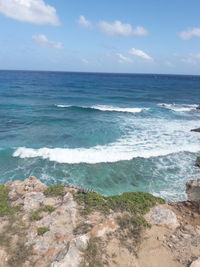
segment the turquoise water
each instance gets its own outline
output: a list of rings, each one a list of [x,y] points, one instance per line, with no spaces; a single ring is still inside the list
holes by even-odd
[[[170,200],[185,199],[184,186],[186,180],[200,178],[200,169],[194,167],[195,160],[200,151],[200,134],[189,131],[193,128],[200,127],[200,112],[194,108],[200,103],[200,76],[105,74],[53,72],[0,71],[0,183],[10,180],[23,179],[32,174],[48,184],[58,183],[82,185],[95,190],[106,195],[118,194],[127,191],[143,191],[150,192]]]

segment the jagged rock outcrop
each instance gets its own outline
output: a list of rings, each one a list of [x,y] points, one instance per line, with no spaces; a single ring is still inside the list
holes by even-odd
[[[194,128],[196,129],[191,129],[192,132],[200,132],[200,128]]]
[[[196,179],[198,180],[191,180],[186,183],[186,192],[188,200],[191,201],[199,202],[200,200],[200,179]]]
[[[158,206],[151,209],[151,210],[146,217],[146,218],[151,224],[160,225],[164,225],[169,227],[174,228],[178,227],[179,225],[176,214],[173,211],[166,207],[160,206]]]
[[[195,108],[198,110],[200,110],[200,104]]]
[[[121,267],[150,267],[154,266],[171,267],[185,267],[190,265],[194,267],[198,266],[198,261],[193,260],[200,258],[200,221],[199,206],[193,203],[200,200],[200,180],[188,182],[186,187],[189,201],[166,204],[162,204],[163,200],[146,193],[128,193],[111,198],[104,197],[94,192],[83,188],[57,185],[47,187],[37,178],[32,176],[22,181],[7,182],[5,186],[0,186],[0,267],[18,266],[23,267],[76,267],[83,266],[94,267],[98,266]]]
[[[198,156],[196,160],[195,166],[198,167],[200,167],[200,156]]]

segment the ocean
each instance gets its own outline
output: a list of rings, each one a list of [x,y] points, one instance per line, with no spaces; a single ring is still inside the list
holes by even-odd
[[[195,108],[200,102],[200,76],[124,74],[82,73],[62,72],[0,71],[0,184],[12,180],[23,179],[31,175],[36,176],[49,185],[57,183],[79,185],[96,191],[105,195],[121,194],[126,191],[145,191],[169,200],[185,200],[184,188],[187,180],[200,178],[200,169],[194,166],[196,158],[200,151],[200,134],[189,130],[200,127],[200,111]]]

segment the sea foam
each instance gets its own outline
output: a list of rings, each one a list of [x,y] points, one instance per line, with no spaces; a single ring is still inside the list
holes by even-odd
[[[193,128],[197,121],[169,121],[161,119],[151,119],[135,120],[131,118],[130,119],[126,119],[128,124],[135,124],[135,128],[139,130],[131,131],[121,138],[112,143],[106,145],[90,147],[91,148],[47,148],[47,147],[36,149],[23,147],[17,148],[13,154],[14,157],[27,158],[31,158],[40,157],[44,159],[61,163],[67,163],[71,164],[86,163],[92,164],[106,162],[116,162],[126,160],[130,160],[137,157],[147,158],[154,157],[163,156],[174,153],[186,151],[187,152],[200,152],[199,139],[199,135],[196,135],[189,130]]]
[[[148,108],[126,108],[110,106],[102,105],[86,106],[78,106],[66,105],[58,104],[60,105],[56,105],[56,107],[61,108],[75,108],[92,109],[101,111],[110,112],[119,112],[134,113],[138,113],[143,111],[144,110],[148,110]]]
[[[196,110],[197,105],[195,104],[171,104],[161,103],[157,105],[163,108],[169,109],[176,112],[188,112],[194,110]]]

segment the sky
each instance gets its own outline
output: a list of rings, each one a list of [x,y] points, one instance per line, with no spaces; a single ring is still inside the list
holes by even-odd
[[[200,0],[194,0],[152,0],[100,0],[75,0],[71,1],[63,0],[0,0],[0,69],[25,70],[74,71],[97,72],[144,73],[181,74],[191,74],[200,75]]]

